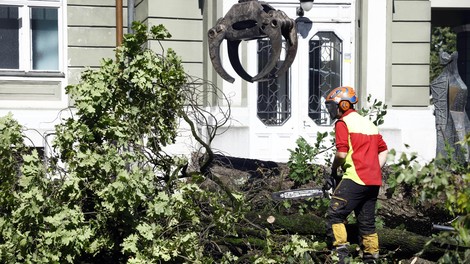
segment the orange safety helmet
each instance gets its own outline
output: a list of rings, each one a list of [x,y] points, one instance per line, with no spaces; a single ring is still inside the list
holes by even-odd
[[[344,112],[350,109],[352,105],[357,103],[358,101],[355,91],[352,87],[346,86],[342,86],[333,89],[327,96],[325,99],[325,104],[329,113],[331,118],[334,119],[336,118],[337,112],[338,107]]]

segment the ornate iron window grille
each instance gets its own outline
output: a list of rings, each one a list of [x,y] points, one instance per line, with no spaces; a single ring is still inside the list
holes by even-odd
[[[258,82],[257,114],[258,118],[267,126],[280,126],[286,122],[291,116],[291,105],[290,80],[290,69],[276,78],[273,78],[267,81]],[[271,55],[271,45],[269,39],[258,39],[258,70],[264,69]],[[282,61],[278,61],[277,66],[273,70],[274,73],[282,63]]]
[[[325,106],[324,100],[330,90],[341,85],[342,81],[342,65],[343,53],[342,40],[338,38],[334,32],[317,32],[309,42],[309,92],[308,103],[309,107],[308,112],[309,117],[319,125],[330,125],[331,121]]]

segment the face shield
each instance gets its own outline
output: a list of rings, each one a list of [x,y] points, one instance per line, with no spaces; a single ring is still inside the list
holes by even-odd
[[[330,118],[333,120],[337,118],[338,110],[338,105],[333,101],[329,101],[325,102],[326,110],[327,108],[329,115],[330,113]]]

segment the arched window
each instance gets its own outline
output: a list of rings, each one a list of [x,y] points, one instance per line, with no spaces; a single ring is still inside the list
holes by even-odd
[[[260,120],[266,125],[271,126],[279,126],[286,122],[291,117],[291,108],[290,79],[290,69],[276,78],[266,81],[258,82],[257,115]],[[269,39],[260,39],[258,42],[258,72],[264,69],[272,53],[272,48]],[[277,67],[272,71],[274,72],[284,62],[281,60],[277,62]]]
[[[330,125],[331,123],[328,113],[324,104],[324,99],[330,90],[341,85],[342,81],[342,58],[343,60],[342,40],[338,38],[334,32],[317,32],[309,42],[309,107],[308,111],[309,117],[319,125]]]

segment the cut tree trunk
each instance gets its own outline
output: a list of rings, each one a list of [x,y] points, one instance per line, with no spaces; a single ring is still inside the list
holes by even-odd
[[[224,242],[240,248],[247,241],[252,241],[248,244],[257,247],[262,247],[266,237],[265,229],[269,229],[271,234],[281,236],[296,234],[315,237],[319,242],[328,241],[325,218],[319,217],[325,214],[324,208],[308,214],[299,214],[294,207],[305,205],[306,201],[291,202],[292,210],[276,210],[282,207],[282,203],[271,200],[271,194],[276,191],[292,189],[296,188],[295,184],[287,177],[288,171],[287,165],[266,161],[228,157],[222,157],[216,156],[215,163],[211,168],[212,173],[225,185],[231,190],[244,193],[248,203],[253,210],[246,215],[249,225],[243,227],[238,234],[244,234],[244,238],[234,238],[230,241]],[[433,224],[449,222],[449,216],[442,212],[437,210],[438,206],[416,207],[400,194],[391,196],[387,194],[387,190],[385,186],[380,192],[378,205],[377,216],[383,221],[385,228],[377,229],[381,249],[381,253],[391,253],[395,259],[407,259],[418,254],[423,258],[431,260],[436,260],[443,255],[450,246],[449,243],[433,243],[431,237]],[[349,242],[359,246],[359,238],[357,228],[353,225],[347,225]],[[312,176],[312,181],[297,188],[307,188],[318,187],[318,176]],[[209,184],[205,187],[218,189],[217,184]]]
[[[440,257],[445,254],[446,250],[451,246],[445,243],[429,243],[431,238],[416,234],[405,230],[383,228],[377,230],[381,251],[393,252],[394,257],[407,259],[420,253],[422,258],[435,261]],[[322,241],[327,241],[327,235],[326,220],[315,215],[306,214],[302,215],[297,214],[293,215],[284,215],[276,213],[255,213],[253,212],[246,215],[247,220],[257,226],[270,229],[272,233],[291,234],[296,234],[308,236],[313,235]],[[351,244],[359,245],[359,239],[357,226],[349,223],[347,226],[348,235],[348,239]],[[274,221],[270,224],[267,220]]]

